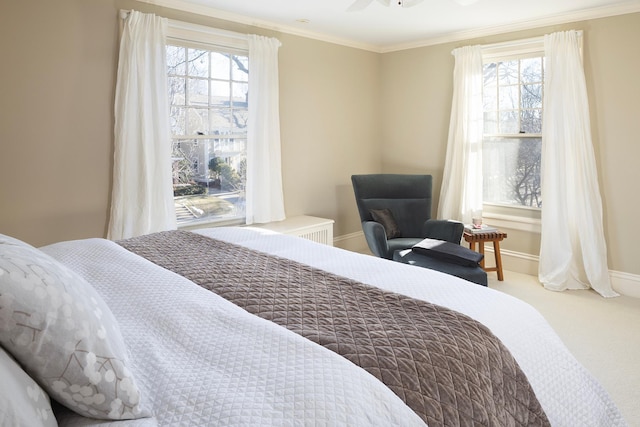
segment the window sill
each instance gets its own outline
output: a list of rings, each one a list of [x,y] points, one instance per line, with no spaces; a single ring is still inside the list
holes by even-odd
[[[245,219],[230,219],[228,220],[209,220],[195,221],[187,223],[179,224],[177,226],[178,229],[187,231],[205,228],[221,227],[226,226],[240,226],[245,224]]]
[[[483,212],[483,219],[490,225],[500,228],[505,228],[541,234],[541,220],[539,219],[493,213],[487,212]]]

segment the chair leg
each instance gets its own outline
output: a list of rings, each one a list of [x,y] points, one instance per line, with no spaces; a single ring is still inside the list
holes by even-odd
[[[501,257],[499,242],[498,240],[494,240],[494,250],[496,266],[498,278],[499,281],[503,281],[503,273]]]

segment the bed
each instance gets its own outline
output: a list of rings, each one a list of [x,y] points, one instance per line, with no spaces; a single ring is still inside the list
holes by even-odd
[[[298,425],[401,426],[472,425],[626,426],[620,413],[599,383],[576,361],[541,315],[528,304],[502,293],[439,272],[338,249],[299,238],[248,227],[222,227],[191,232],[177,231],[118,242],[96,239],[63,242],[36,249],[8,236],[0,236],[0,369],[13,386],[0,392],[0,425],[135,426],[227,425],[231,426]],[[336,320],[351,312],[354,298],[365,307],[366,316],[387,310],[388,301],[410,319],[395,329],[403,329],[404,349],[394,333],[365,321],[349,319],[348,342],[336,342],[331,329],[348,329]],[[314,318],[320,329],[311,331],[304,318],[309,310],[308,288],[322,282],[321,295],[334,288],[341,296],[314,303]],[[282,292],[301,303],[297,318],[275,298],[268,313],[263,306]],[[434,353],[412,355],[411,363],[404,361],[405,352],[412,352],[424,329],[431,329],[424,344]],[[286,280],[303,290],[297,293],[281,286]],[[430,396],[417,396],[413,391],[429,389]],[[357,349],[354,343],[372,337]],[[438,315],[433,322],[420,317]]]

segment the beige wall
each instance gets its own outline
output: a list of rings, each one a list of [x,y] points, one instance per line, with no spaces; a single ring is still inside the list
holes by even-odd
[[[383,150],[383,173],[427,173],[433,175],[434,200],[438,201],[445,159],[452,93],[453,58],[450,45],[438,45],[426,48],[406,50],[383,55],[381,66],[381,78],[384,83],[381,90]],[[437,205],[434,201],[431,214],[435,217]]]
[[[589,87],[593,135],[604,207],[605,229],[609,253],[609,267],[614,270],[640,275],[639,250],[637,244],[640,239],[640,228],[637,223],[640,210],[637,186],[640,181],[640,170],[637,163],[640,158],[640,137],[637,129],[640,119],[640,47],[637,42],[640,38],[640,13],[610,19],[594,20],[585,25],[586,39],[585,65]]]
[[[117,30],[112,6],[104,2],[72,1],[54,2],[25,0],[0,2],[0,49],[2,57],[0,73],[0,233],[12,234],[36,245],[63,238],[70,239],[91,236],[102,236],[105,232],[112,158],[112,113]]]
[[[351,173],[392,172],[433,173],[436,196],[440,189],[451,101],[452,49],[462,45],[515,39],[567,28],[585,29],[585,66],[592,104],[592,124],[603,199],[611,269],[640,275],[634,244],[640,233],[634,223],[640,204],[634,196],[633,185],[639,175],[632,163],[640,154],[634,125],[640,115],[640,83],[636,75],[640,65],[640,49],[627,40],[640,40],[640,13],[499,36],[384,54],[374,53],[179,12],[129,0],[26,0],[0,2],[0,144],[0,233],[13,235],[36,245],[69,239],[104,236],[108,220],[113,146],[113,98],[117,60],[118,21],[116,12],[121,8],[155,12],[171,18],[243,32],[252,32],[278,37],[283,43],[280,51],[282,159],[286,211],[288,215],[309,214],[334,218],[336,237],[361,230],[350,184]],[[513,231],[503,245],[508,249],[533,254],[537,252],[537,235]]]
[[[381,166],[379,107],[379,55],[373,53],[292,36],[280,35],[282,46],[280,56],[281,129],[283,173],[286,212],[288,216],[307,214],[331,218],[336,221],[334,231],[337,236],[361,229],[350,179],[351,174],[379,171]]]

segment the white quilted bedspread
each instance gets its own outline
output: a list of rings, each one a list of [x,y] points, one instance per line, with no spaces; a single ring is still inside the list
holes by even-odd
[[[369,374],[329,351],[269,322],[250,315],[232,304],[170,272],[159,268],[105,240],[91,239],[83,241],[59,243],[42,249],[82,274],[102,294],[117,318],[130,350],[136,376],[159,425],[403,425],[423,425],[420,419],[391,392]],[[425,300],[463,312],[488,326],[508,347],[528,377],[553,426],[624,426],[625,422],[603,388],[569,352],[542,316],[530,305],[505,294],[430,270],[350,252],[293,237],[250,228],[216,228],[198,231],[202,234],[288,258],[389,290]],[[75,418],[68,425],[91,425]]]
[[[348,426],[425,426],[419,417],[378,380],[342,357],[277,325],[249,314],[231,303],[179,276],[156,266],[109,241],[98,239],[53,244],[43,250],[78,272],[92,284],[104,298],[118,321],[128,347],[135,377],[142,390],[143,401],[151,409],[155,419],[118,423],[102,423],[67,414],[59,417],[60,424],[75,426],[95,425],[112,426],[128,425],[144,427],[156,424],[166,426],[286,426],[305,425]]]

